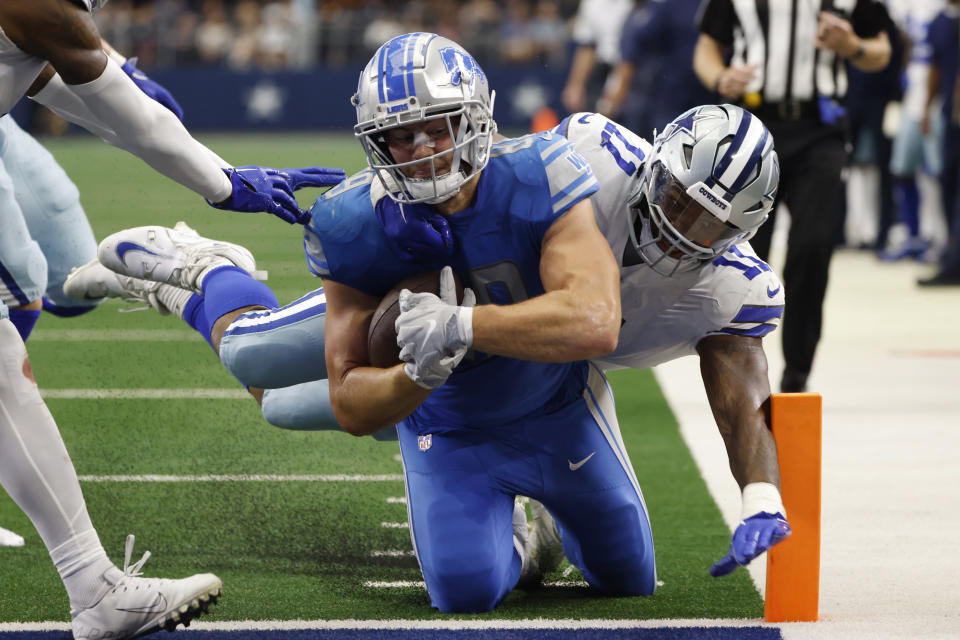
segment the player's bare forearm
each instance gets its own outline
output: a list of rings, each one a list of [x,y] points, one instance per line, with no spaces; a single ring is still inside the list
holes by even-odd
[[[356,436],[368,435],[395,425],[408,416],[425,400],[432,390],[423,388],[414,383],[405,373],[403,363],[387,369],[383,369],[366,366],[358,366],[337,374],[338,384],[334,384],[332,374],[330,380],[331,403],[336,418],[344,430]]]
[[[394,425],[407,416],[426,399],[430,391],[415,384],[405,373],[401,364],[384,370],[369,366],[367,335],[370,319],[380,300],[348,286],[326,279],[324,285],[328,307],[324,330],[325,353],[328,373],[331,405],[337,420],[345,431],[358,436],[367,435]]]
[[[697,346],[700,357],[701,374],[714,417],[724,441],[732,474],[741,488],[751,483],[766,482],[779,487],[779,471],[775,441],[769,426],[769,400],[770,392],[766,359],[761,339],[742,336],[714,335],[703,339]]]
[[[50,62],[67,84],[82,84],[94,80],[102,73],[106,63],[106,55],[101,48],[101,40],[92,15],[78,4],[65,0],[31,0],[31,2],[7,2],[0,4],[0,24],[7,35],[21,50]]]
[[[598,357],[608,354],[616,348],[619,324],[619,301],[612,296],[601,296],[590,290],[563,290],[548,293],[518,304],[505,306],[483,305],[474,309],[474,339],[472,348],[487,353],[540,362],[565,362]]]
[[[540,268],[545,294],[517,304],[505,306],[483,305],[473,310],[473,348],[483,352],[529,360],[549,362],[561,362],[600,357],[616,349],[621,319],[618,268],[608,245],[598,230],[589,199],[579,203],[553,224],[544,237]]]

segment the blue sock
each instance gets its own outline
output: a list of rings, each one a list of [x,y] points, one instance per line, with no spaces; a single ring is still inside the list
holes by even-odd
[[[210,346],[213,347],[210,334],[207,329],[208,325],[204,311],[203,297],[198,294],[193,294],[184,307],[183,318],[186,323],[203,336]]]
[[[84,306],[62,306],[53,302],[44,296],[42,299],[43,310],[58,317],[75,317],[89,312],[97,308],[100,305]]]
[[[196,295],[186,304],[184,316],[186,320],[188,310],[192,313],[193,319],[187,321],[212,345],[211,337],[213,326],[218,319],[227,313],[246,306],[263,306],[269,308],[275,308],[279,306],[277,299],[268,286],[252,278],[244,269],[233,266],[224,266],[211,270],[204,278],[202,288],[202,313],[190,308]]]
[[[18,331],[23,341],[26,342],[42,312],[41,310],[23,309],[9,309],[9,318]]]
[[[913,177],[908,178],[896,178],[894,185],[894,194],[898,209],[900,222],[905,223],[909,231],[909,237],[913,238],[919,236],[919,212],[920,196],[916,181]]]

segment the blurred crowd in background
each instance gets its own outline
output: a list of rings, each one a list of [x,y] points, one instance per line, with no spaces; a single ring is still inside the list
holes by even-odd
[[[102,35],[118,49],[139,58],[142,67],[187,66],[224,66],[236,69],[300,69],[315,66],[355,66],[364,64],[380,45],[394,36],[414,31],[436,32],[462,44],[480,60],[519,63],[564,64],[569,38],[569,21],[577,9],[577,0],[467,0],[459,3],[448,0],[372,1],[350,0],[112,0],[96,16]]]

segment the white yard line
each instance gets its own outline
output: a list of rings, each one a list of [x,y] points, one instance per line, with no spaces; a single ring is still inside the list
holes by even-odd
[[[194,388],[152,389],[141,388],[137,389],[48,389],[40,388],[42,398],[49,399],[224,399],[231,400],[251,398],[250,394],[242,389],[198,389]]]
[[[409,522],[381,522],[381,528],[409,528]]]
[[[402,480],[402,476],[398,474],[381,474],[365,475],[361,474],[321,475],[302,474],[298,475],[260,474],[222,474],[200,475],[168,475],[148,474],[146,475],[82,475],[78,477],[81,482],[100,483],[163,483],[206,482],[397,482]]]
[[[199,334],[188,329],[178,330],[146,329],[139,330],[123,329],[82,329],[48,330],[39,329],[31,333],[30,341],[57,342],[190,342],[202,342],[203,340]]]

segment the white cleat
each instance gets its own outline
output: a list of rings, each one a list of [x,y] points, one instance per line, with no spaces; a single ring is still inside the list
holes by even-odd
[[[20,547],[24,546],[25,542],[23,537],[7,529],[0,527],[0,547]]]
[[[104,298],[118,298],[128,302],[139,302],[148,304],[162,315],[168,315],[171,311],[158,300],[157,293],[161,283],[120,275],[102,265],[97,257],[86,264],[72,269],[63,286],[63,291],[66,296],[74,299],[95,301]]]
[[[531,499],[529,502],[532,520],[528,543],[528,547],[531,557],[536,563],[542,575],[548,574],[559,567],[564,557],[561,538],[554,519],[545,507],[538,501]]]
[[[181,622],[185,627],[196,617],[207,612],[210,605],[215,604],[221,593],[222,582],[212,574],[199,574],[179,580],[139,577],[139,571],[150,555],[149,551],[133,566],[129,565],[134,539],[134,535],[129,535],[126,542],[124,572],[120,578],[95,605],[80,611],[72,611],[72,629],[75,640],[93,640],[134,638],[161,630],[173,631]]]
[[[145,226],[123,230],[110,235],[100,243],[98,251],[100,262],[109,269],[126,276],[169,284],[181,288],[201,293],[202,275],[209,269],[221,266],[236,266],[252,274],[256,272],[256,263],[251,253],[241,245],[204,238],[183,222],[178,222],[173,229],[157,226]]]

